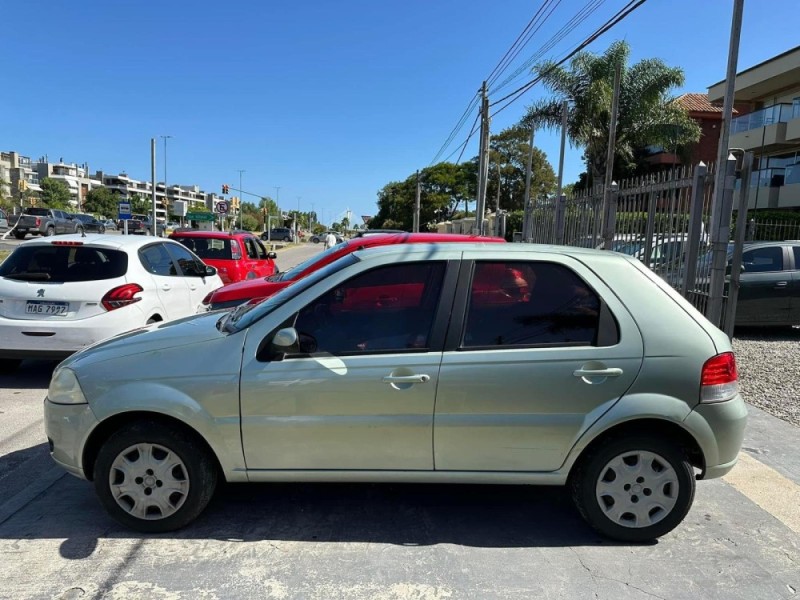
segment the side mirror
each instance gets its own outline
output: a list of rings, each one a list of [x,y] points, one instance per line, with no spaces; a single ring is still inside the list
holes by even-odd
[[[205,265],[204,275],[207,276],[213,276],[217,274],[217,270],[215,267],[211,266]]]
[[[271,340],[270,347],[269,358],[273,360],[283,360],[286,354],[299,352],[299,337],[297,331],[292,327],[287,327],[277,331]]]
[[[269,251],[267,255],[268,259],[273,259],[273,260],[277,258],[277,253],[273,251]]]

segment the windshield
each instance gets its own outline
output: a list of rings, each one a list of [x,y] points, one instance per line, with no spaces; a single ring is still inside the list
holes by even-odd
[[[303,262],[283,272],[276,276],[270,276],[269,281],[288,281],[297,279],[312,266],[326,259],[340,250],[344,247],[345,243],[343,242],[332,247],[320,253],[315,255]]]
[[[230,333],[238,332],[248,327],[270,313],[278,307],[323,279],[359,261],[353,254],[349,254],[318,270],[301,279],[297,282],[285,288],[258,304],[243,304],[221,318],[217,323],[218,329]]]

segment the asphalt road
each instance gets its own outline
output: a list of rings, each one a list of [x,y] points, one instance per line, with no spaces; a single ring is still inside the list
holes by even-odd
[[[400,600],[576,598],[762,599],[795,598],[800,587],[800,461],[798,428],[753,408],[740,464],[724,479],[699,483],[694,507],[680,528],[653,545],[636,546],[611,543],[598,537],[581,521],[564,491],[556,488],[497,486],[271,484],[222,486],[206,512],[191,527],[176,533],[147,536],[126,530],[106,516],[89,484],[62,473],[49,459],[42,425],[42,402],[54,363],[27,361],[15,376],[0,378],[0,598],[73,599],[84,598],[275,598],[363,599]],[[279,252],[279,264],[283,270],[322,248],[304,245]]]

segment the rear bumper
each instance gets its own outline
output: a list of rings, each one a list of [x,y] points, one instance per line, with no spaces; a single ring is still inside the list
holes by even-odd
[[[724,402],[697,405],[685,419],[684,424],[697,441],[704,455],[705,465],[702,478],[707,479],[722,477],[735,466],[743,440],[747,417],[747,408],[741,396],[738,395],[732,399]]]
[[[79,320],[57,321],[52,318],[48,320],[39,320],[11,319],[0,316],[0,358],[17,359],[61,359],[100,341],[135,328],[137,323],[144,324],[145,316],[137,303],[114,311]]]

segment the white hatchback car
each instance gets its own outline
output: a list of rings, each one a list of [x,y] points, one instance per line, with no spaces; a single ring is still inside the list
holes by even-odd
[[[94,235],[73,235],[34,239],[19,245],[0,266],[0,370],[13,370],[24,358],[60,359],[104,339],[155,322],[171,320],[195,314],[200,309],[205,296],[223,284],[215,269],[206,265],[185,247],[174,241],[151,237]]]

